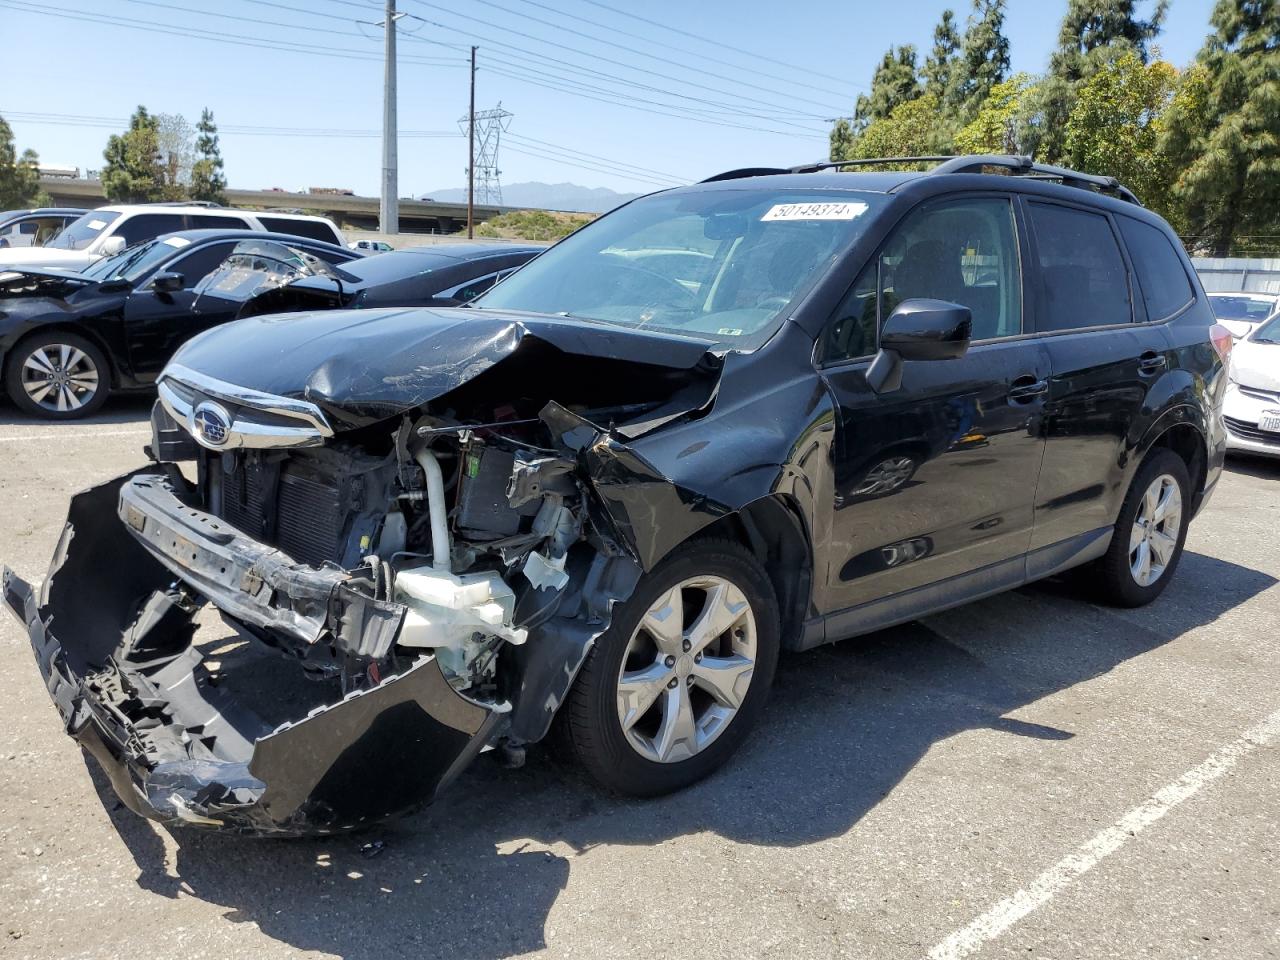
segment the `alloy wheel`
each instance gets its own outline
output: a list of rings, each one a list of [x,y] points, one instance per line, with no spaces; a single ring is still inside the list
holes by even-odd
[[[68,412],[78,410],[93,399],[100,387],[100,373],[94,360],[84,351],[70,344],[54,343],[38,347],[24,359],[21,374],[22,388],[32,402],[43,409],[53,412]]]
[[[722,734],[737,714],[750,687],[757,657],[757,630],[754,614],[744,593],[730,581],[715,575],[686,579],[661,595],[650,607],[632,635],[623,657],[617,684],[617,714],[628,744],[646,759],[662,763],[680,762],[703,751]]]
[[[1175,557],[1182,520],[1182,500],[1180,487],[1174,477],[1162,473],[1154,479],[1145,492],[1140,503],[1131,532],[1129,546],[1130,571],[1136,583],[1145,587],[1158,581]]]

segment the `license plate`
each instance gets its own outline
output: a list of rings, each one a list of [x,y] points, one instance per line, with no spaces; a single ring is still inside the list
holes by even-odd
[[[1273,432],[1280,433],[1280,410],[1267,410],[1262,413],[1259,423],[1259,429],[1265,432]]]

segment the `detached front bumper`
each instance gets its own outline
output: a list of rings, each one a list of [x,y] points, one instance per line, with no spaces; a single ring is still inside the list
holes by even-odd
[[[411,810],[431,800],[492,738],[503,715],[458,695],[430,656],[373,687],[309,709],[289,721],[268,723],[201,669],[204,656],[194,644],[196,603],[173,587],[176,559],[133,535],[116,519],[138,505],[126,492],[156,489],[157,475],[140,472],[77,494],[41,594],[6,568],[3,579],[4,602],[25,625],[42,675],[69,734],[100,762],[122,801],[137,813],[163,822],[195,824],[249,833],[295,835],[353,829]],[[222,530],[187,538],[183,550],[233,552]],[[287,577],[259,596],[268,611],[291,605]],[[337,584],[326,604],[313,595],[311,612],[356,609],[342,600]],[[170,529],[164,511],[149,512],[137,533]],[[216,594],[230,586],[212,581],[206,594],[222,608]],[[197,511],[186,518],[199,524]]]

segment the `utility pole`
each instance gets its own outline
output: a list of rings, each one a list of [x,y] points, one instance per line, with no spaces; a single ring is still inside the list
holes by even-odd
[[[385,39],[382,177],[379,219],[381,232],[390,234],[399,233],[398,194],[397,124],[396,61],[396,21],[399,16],[396,12],[394,0],[386,0],[384,21]]]
[[[474,178],[475,156],[475,100],[476,58],[477,46],[471,45],[470,72],[470,101],[468,119],[469,154],[468,173],[467,235],[469,240],[474,237]]]

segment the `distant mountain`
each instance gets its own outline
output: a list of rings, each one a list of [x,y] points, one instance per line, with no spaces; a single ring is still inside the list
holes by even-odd
[[[566,211],[600,213],[607,212],[622,203],[641,195],[636,193],[621,193],[605,188],[590,188],[571,183],[550,184],[539,182],[528,182],[502,185],[503,205]],[[430,198],[438,201],[465,202],[467,194],[465,188],[448,188],[425,194],[423,198]]]

